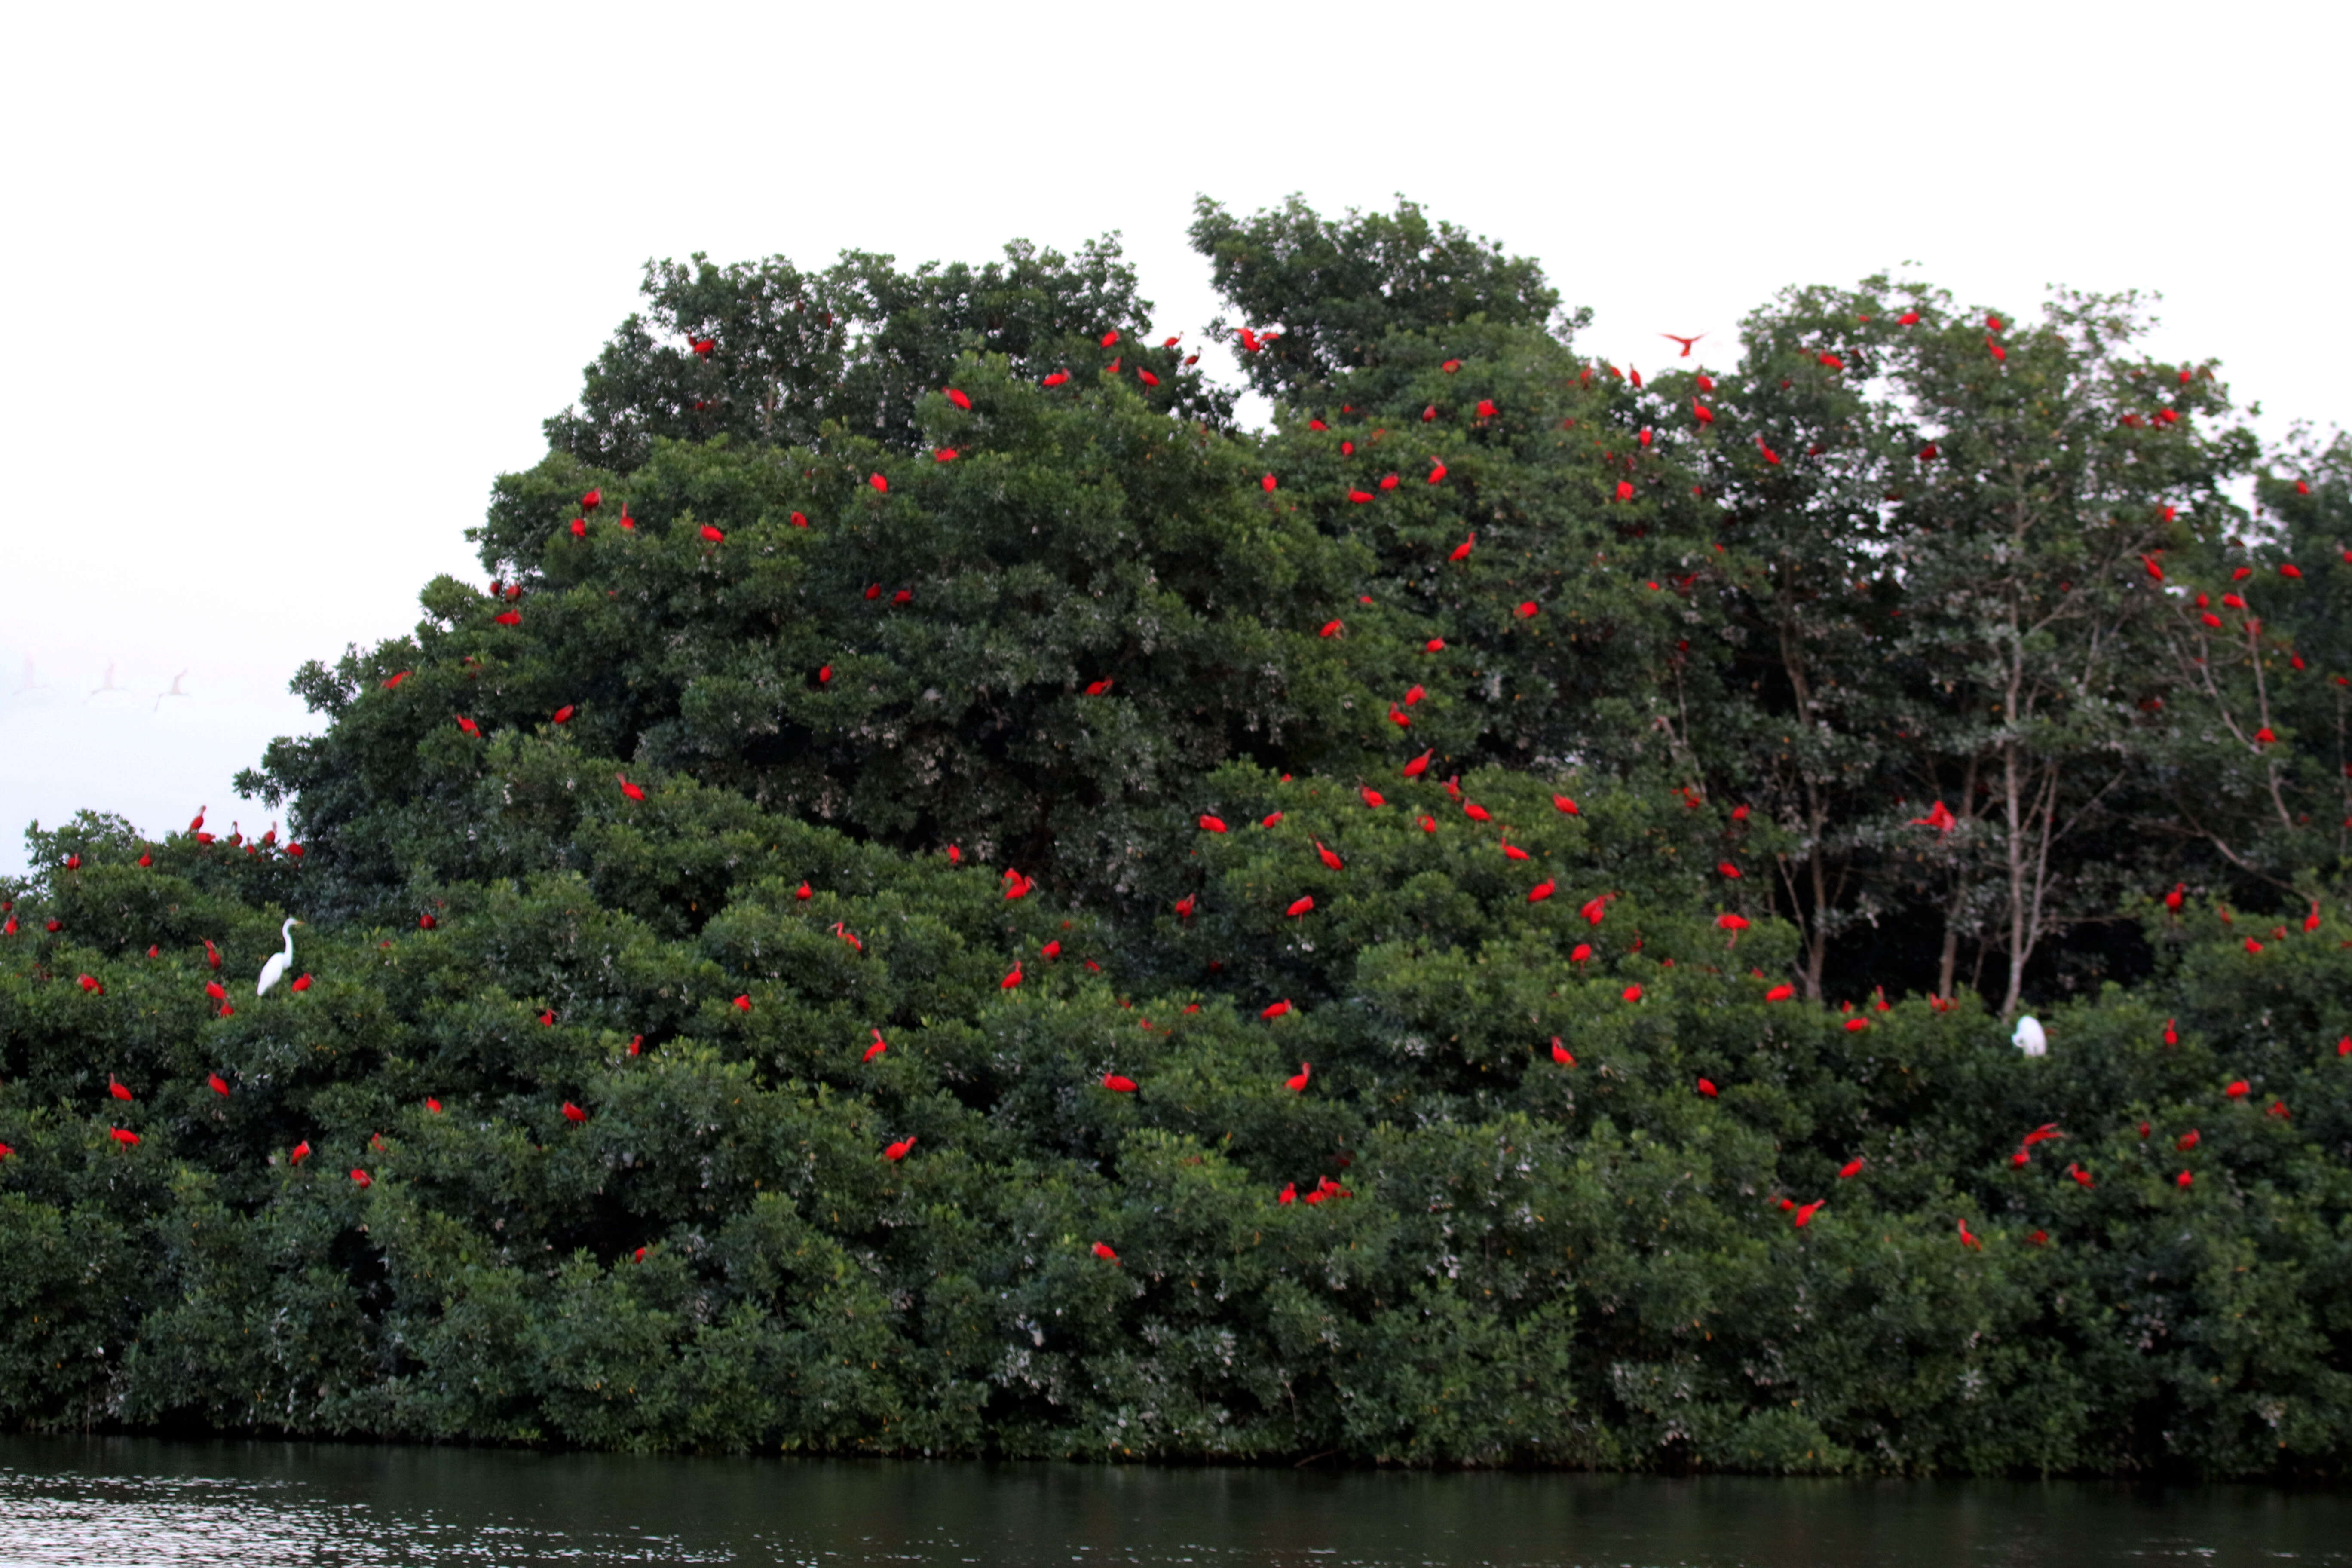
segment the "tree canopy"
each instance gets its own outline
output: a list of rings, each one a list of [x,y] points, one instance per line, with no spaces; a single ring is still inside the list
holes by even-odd
[[[1737,362],[1644,376],[1586,354],[1542,268],[1415,208],[1325,218],[1297,202],[1243,219],[1204,200],[1192,230],[1271,427],[1244,430],[1107,239],[1070,258],[1019,243],[989,266],[658,264],[533,468],[500,478],[476,531],[487,585],[436,580],[415,633],[297,673],[322,732],[278,742],[242,784],[283,805],[288,835],[148,834],[99,815],[33,834],[37,874],[0,890],[0,1417],[12,1422],[669,1448],[1885,1472],[2341,1477],[2352,1454],[2352,923],[2347,923],[2352,455],[2311,430],[2268,452],[2237,422],[2217,363],[2151,360],[2146,300],[2055,291],[2031,321],[1903,277],[1790,289],[1750,316]],[[252,976],[290,941],[286,978],[257,995]],[[2049,1053],[2010,1043],[2030,1007]]]

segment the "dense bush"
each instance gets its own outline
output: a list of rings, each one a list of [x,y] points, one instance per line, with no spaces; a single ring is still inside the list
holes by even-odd
[[[1113,247],[971,269],[660,268],[533,471],[501,479],[479,538],[492,588],[434,583],[416,635],[300,672],[324,733],[276,744],[249,785],[288,802],[296,843],[138,832],[102,816],[34,834],[37,876],[10,889],[0,1005],[0,1415],[13,1422],[694,1448],[1864,1471],[2341,1476],[2352,1456],[2352,1066],[2341,868],[2345,451],[2307,438],[2262,479],[2263,519],[2226,499],[2259,460],[2212,376],[2133,359],[2134,304],[2063,296],[2030,329],[1892,280],[1794,292],[1750,321],[1742,367],[1648,378],[1579,357],[1538,268],[1421,216],[1230,215],[1204,204],[1196,226],[1277,419],[1258,437],[1158,339]],[[2052,1039],[2042,1058],[2010,1047],[2011,1014],[2032,1004]],[[250,980],[299,914],[287,980],[257,997]]]

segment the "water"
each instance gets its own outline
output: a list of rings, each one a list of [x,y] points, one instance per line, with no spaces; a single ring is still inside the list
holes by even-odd
[[[2229,1488],[2153,1492],[2084,1484],[1841,1482],[1218,1469],[1152,1470],[1049,1466],[683,1459],[320,1445],[0,1438],[0,1564],[218,1565],[761,1564],[1202,1565],[1205,1568],[1441,1568],[1569,1564],[1612,1568],[1827,1568],[1917,1564],[2084,1568],[2124,1563],[2352,1563],[2352,1497]]]

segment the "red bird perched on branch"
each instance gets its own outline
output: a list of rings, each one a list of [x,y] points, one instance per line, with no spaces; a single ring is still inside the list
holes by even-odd
[[[588,1120],[587,1112],[574,1102],[567,1100],[562,1103],[562,1110],[566,1120],[574,1123],[583,1123]]]
[[[1816,1200],[1801,1205],[1797,1209],[1793,1224],[1793,1228],[1802,1228],[1808,1226],[1814,1215],[1825,1205],[1826,1200]]]
[[[1546,879],[1530,889],[1526,901],[1532,903],[1545,901],[1551,898],[1556,890],[1556,882],[1550,879]]]
[[[1287,908],[1286,913],[1288,918],[1301,918],[1314,910],[1315,902],[1311,895],[1302,897],[1293,901]]]
[[[617,772],[614,776],[625,797],[633,801],[642,801],[646,799],[645,792],[640,786],[626,780],[625,775]]]
[[[1941,800],[1937,800],[1933,805],[1928,814],[1921,818],[1910,819],[1908,826],[1928,826],[1934,828],[1941,835],[1948,836],[1957,825],[1958,820]]]
[[[1203,814],[1198,819],[1199,826],[1204,831],[1214,834],[1224,834],[1228,832],[1228,826],[1223,819],[1208,814]]]
[[[861,1058],[861,1064],[868,1062],[884,1054],[888,1047],[887,1042],[879,1030],[876,1028],[871,1030],[874,1042],[866,1048]]]
[[[1449,562],[1458,563],[1469,557],[1475,544],[1475,534],[1474,531],[1459,544],[1453,548],[1448,556]]]
[[[1561,1067],[1573,1068],[1576,1064],[1576,1059],[1573,1054],[1564,1047],[1559,1037],[1556,1036],[1550,1039],[1550,1053],[1553,1060]]]
[[[1112,1073],[1105,1075],[1101,1081],[1105,1089],[1115,1093],[1134,1093],[1138,1087],[1134,1080],[1118,1074]]]
[[[971,402],[968,395],[960,390],[951,387],[945,390],[944,395],[952,405],[961,410],[969,411],[972,406]]]
[[[109,1092],[113,1099],[126,1102],[133,1100],[132,1092],[110,1076],[109,1086]]]
[[[884,1152],[885,1159],[894,1163],[902,1161],[916,1144],[919,1139],[911,1136],[904,1140],[888,1143]]]
[[[1261,1018],[1266,1020],[1277,1018],[1292,1011],[1293,1005],[1287,998],[1270,1005],[1261,1011]]]
[[[1964,1218],[1958,1221],[1958,1234],[1963,1245],[1972,1249],[1981,1250],[1981,1242],[1978,1237],[1969,1232]]]
[[[1308,1084],[1311,1075],[1311,1064],[1302,1061],[1297,1074],[1292,1076],[1286,1080],[1286,1086],[1293,1093],[1302,1093]]]
[[[1402,776],[1409,779],[1421,777],[1426,771],[1433,755],[1433,749],[1424,752],[1406,763],[1402,771]]]
[[[1343,859],[1335,853],[1329,850],[1318,840],[1314,840],[1314,845],[1319,858],[1326,867],[1334,871],[1345,869]]]
[[[1367,787],[1360,787],[1359,795],[1368,808],[1378,809],[1382,807],[1387,804],[1384,797],[1375,791]]]
[[[1120,1266],[1119,1256],[1111,1247],[1105,1243],[1097,1241],[1092,1245],[1091,1250],[1093,1255],[1108,1262],[1115,1266]]]

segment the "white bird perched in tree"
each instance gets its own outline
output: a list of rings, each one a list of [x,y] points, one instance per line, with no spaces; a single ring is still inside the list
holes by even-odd
[[[2047,1051],[2047,1037],[2042,1026],[2036,1018],[2030,1015],[2020,1017],[2012,1036],[2012,1044],[2028,1057],[2038,1058],[2045,1056]]]
[[[304,922],[290,917],[284,921],[282,929],[285,945],[281,953],[271,956],[261,970],[257,987],[256,996],[266,994],[284,975],[291,964],[294,953],[292,929]]]

